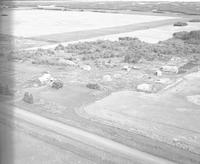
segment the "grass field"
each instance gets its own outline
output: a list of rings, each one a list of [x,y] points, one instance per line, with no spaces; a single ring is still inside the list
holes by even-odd
[[[85,108],[85,110],[90,116],[95,118],[99,121],[105,120],[105,124],[111,125],[151,137],[151,138],[156,139],[175,145],[178,143],[180,147],[200,154],[199,146],[200,132],[200,127],[198,123],[200,110],[199,109],[199,105],[187,101],[187,96],[200,94],[199,89],[200,85],[196,84],[199,79],[199,75],[195,75],[191,78],[188,78],[179,83],[179,84],[164,92],[155,94],[147,94],[129,91],[116,92],[105,98],[92,104]]]
[[[8,157],[13,159],[11,161],[17,164],[28,164],[26,163],[32,164],[39,163],[43,163],[56,164],[54,163],[61,164],[65,163],[72,164],[93,164],[93,162],[84,158],[80,157],[77,155],[58,147],[55,145],[50,144],[46,141],[43,141],[36,138],[19,130],[14,130],[5,126],[6,125],[0,124],[0,133],[5,133],[5,131],[8,136],[12,136],[12,145],[10,144],[7,148],[9,152],[13,152],[13,156]]]

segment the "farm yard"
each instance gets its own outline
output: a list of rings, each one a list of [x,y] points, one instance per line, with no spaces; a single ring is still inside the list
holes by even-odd
[[[12,97],[13,101],[8,99],[7,103],[28,111],[107,138],[152,154],[183,163],[187,163],[192,159],[197,163],[199,162],[200,148],[200,128],[199,124],[200,104],[200,86],[198,82],[200,78],[200,24],[193,15],[154,14],[107,13],[87,11],[62,11],[30,9],[6,9],[1,18],[4,22],[0,37],[1,38],[0,47],[3,51],[0,56],[1,68],[5,74],[0,74],[3,79],[8,75],[14,80],[9,83],[4,80],[0,80],[0,90],[1,98]],[[179,157],[170,155],[170,150],[175,150]],[[184,26],[174,26],[178,21],[185,22]],[[13,23],[12,29],[8,28],[11,18]],[[140,137],[147,141],[141,146]]]

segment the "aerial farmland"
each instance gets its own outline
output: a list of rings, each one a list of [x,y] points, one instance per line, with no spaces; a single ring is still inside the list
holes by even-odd
[[[0,110],[2,123],[2,134],[6,132],[5,125],[9,130],[9,136],[13,136],[14,163],[64,163],[68,160],[71,164],[80,163],[111,163],[116,164],[127,163],[172,163],[195,164],[200,162],[200,127],[199,123],[200,113],[200,24],[198,2],[129,2],[91,2],[35,1],[24,1],[12,3],[6,0],[2,5],[0,16],[1,23],[0,36],[0,46],[1,50],[0,59],[1,64],[0,99],[2,106]]]

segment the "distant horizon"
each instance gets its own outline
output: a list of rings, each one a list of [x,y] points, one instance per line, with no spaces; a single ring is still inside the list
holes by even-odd
[[[127,1],[140,2],[141,1],[142,2],[146,1],[144,2],[155,2],[153,1],[158,2],[199,2],[199,0],[66,0],[69,1],[83,1],[87,2],[88,1],[89,2],[94,1],[98,2],[96,1],[106,1],[104,2],[109,1]]]
[[[99,2],[114,1],[112,2],[116,1],[120,1],[125,2],[125,1],[140,2],[200,2],[199,0],[26,0],[29,1],[67,1],[65,2],[69,1],[67,2],[72,1],[72,2],[74,1],[79,2],[77,1],[84,2]],[[27,1],[25,0],[2,0],[5,1]]]

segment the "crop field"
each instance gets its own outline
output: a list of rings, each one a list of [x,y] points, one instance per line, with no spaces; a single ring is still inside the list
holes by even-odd
[[[147,29],[134,31],[135,32],[129,32],[117,34],[111,35],[102,36],[90,39],[90,40],[94,41],[95,40],[109,40],[114,41],[118,40],[119,37],[134,37],[138,38],[143,41],[145,42],[152,43],[157,43],[157,42],[166,40],[172,37],[173,33],[183,31],[199,30],[200,28],[200,23],[189,23],[188,26],[180,27],[175,27],[172,25],[164,25],[164,26]]]
[[[45,35],[49,35],[61,33],[68,33],[76,31],[81,31],[98,29],[112,27],[143,23],[149,22],[165,20],[169,19],[173,19],[173,17],[161,16],[134,15],[128,14],[118,14],[106,13],[86,12],[66,11],[32,10],[9,10],[4,12],[8,14],[8,16],[2,18],[2,24],[5,26],[2,26],[1,33],[6,34],[10,34],[12,31],[12,35],[20,37],[33,37]],[[11,18],[12,20],[12,29],[8,29],[9,25]]]

